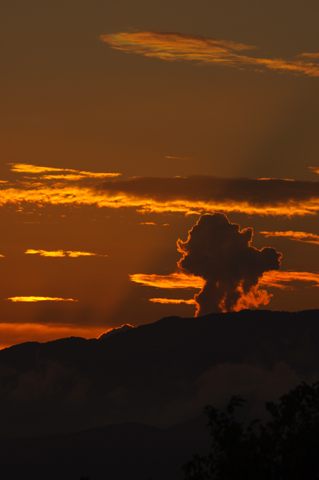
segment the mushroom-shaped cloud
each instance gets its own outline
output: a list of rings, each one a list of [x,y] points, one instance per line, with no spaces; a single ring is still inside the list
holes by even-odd
[[[250,305],[258,306],[269,302],[270,297],[266,290],[258,290],[258,281],[267,270],[279,270],[281,254],[273,248],[266,247],[259,250],[251,246],[253,234],[253,228],[248,228],[241,230],[239,225],[230,223],[226,215],[218,213],[215,214],[203,214],[189,232],[186,242],[178,240],[177,245],[178,249],[183,255],[177,266],[183,271],[203,278],[205,283],[202,289],[195,297],[197,305],[196,316],[216,312],[235,311]]]

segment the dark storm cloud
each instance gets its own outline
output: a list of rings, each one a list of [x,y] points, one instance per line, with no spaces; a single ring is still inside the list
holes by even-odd
[[[226,215],[222,214],[206,214],[202,216],[189,232],[188,238],[185,242],[178,240],[178,250],[184,255],[178,263],[178,267],[187,272],[203,278],[206,282],[199,294],[195,295],[195,299],[198,305],[196,315],[205,315],[212,312],[237,310],[242,299],[244,300],[246,296],[254,296],[257,303],[265,303],[263,295],[268,293],[256,289],[259,280],[266,271],[279,269],[281,255],[274,248],[266,247],[260,250],[251,246],[253,228],[240,229],[239,225],[230,223]]]

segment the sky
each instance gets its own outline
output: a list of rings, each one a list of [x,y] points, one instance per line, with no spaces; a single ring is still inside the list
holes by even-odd
[[[14,0],[0,3],[1,40],[0,189],[0,348],[27,341],[45,341],[73,335],[91,338],[126,323],[136,326],[173,315],[189,317],[216,311],[236,311],[246,307],[290,311],[319,308],[319,157],[319,41],[318,28],[319,4],[315,1],[206,0],[142,1],[58,0],[46,2]]]

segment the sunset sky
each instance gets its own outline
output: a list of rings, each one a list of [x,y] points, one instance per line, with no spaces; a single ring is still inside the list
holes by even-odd
[[[169,0],[107,0],[58,0],[45,2],[38,0],[1,2],[1,54],[0,212],[1,224],[0,257],[0,348],[27,341],[44,341],[74,335],[90,338],[126,323],[136,326],[172,315],[191,317],[198,313],[197,296],[208,278],[199,268],[198,253],[208,249],[211,271],[230,272],[226,278],[213,277],[214,286],[234,281],[227,248],[222,256],[220,251],[231,237],[214,234],[221,220],[226,232],[233,232],[254,257],[265,246],[274,258],[253,283],[233,283],[240,298],[230,303],[232,311],[247,307],[290,311],[319,308],[319,2],[314,0],[241,0]],[[187,234],[197,222],[196,253],[186,270],[182,258],[195,236]],[[227,310],[227,302],[221,293],[218,310]],[[205,229],[204,222],[215,222]]]

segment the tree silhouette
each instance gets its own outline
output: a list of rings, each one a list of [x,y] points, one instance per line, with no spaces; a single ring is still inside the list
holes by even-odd
[[[259,420],[255,420],[247,426],[235,419],[235,410],[242,406],[245,401],[240,397],[233,396],[225,410],[221,411],[211,406],[205,408],[209,420],[208,424],[212,438],[212,447],[210,453],[203,457],[197,455],[183,467],[185,474],[185,480],[314,480],[319,479],[319,382],[310,385],[303,383],[281,397],[279,403],[270,402],[266,403],[266,408],[272,419],[263,425]]]

